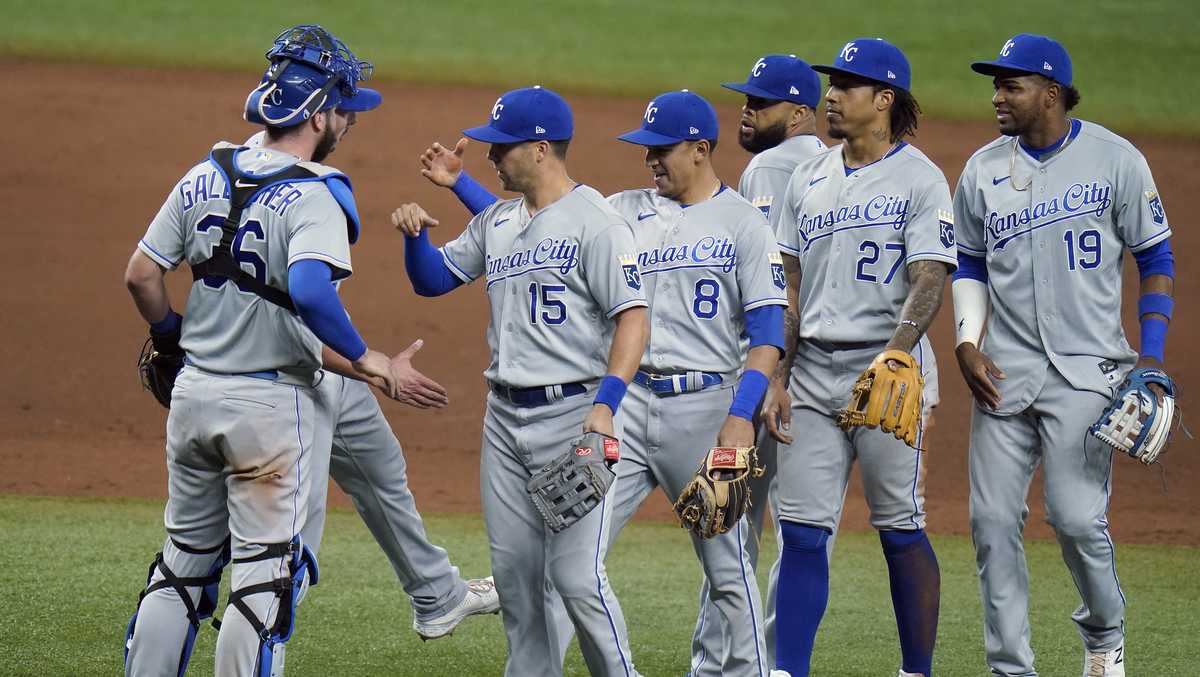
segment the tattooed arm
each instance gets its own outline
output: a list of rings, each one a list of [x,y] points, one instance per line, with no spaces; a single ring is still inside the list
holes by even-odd
[[[931,260],[921,260],[908,265],[907,272],[912,285],[900,315],[900,320],[887,348],[910,352],[922,336],[926,333],[938,311],[942,301],[944,284],[948,276],[949,268],[945,263]]]

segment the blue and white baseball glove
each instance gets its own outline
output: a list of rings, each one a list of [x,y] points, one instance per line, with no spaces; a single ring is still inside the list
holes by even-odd
[[[1122,451],[1148,465],[1153,464],[1168,444],[1176,413],[1174,383],[1163,370],[1150,368],[1139,368],[1133,370],[1118,388],[1111,403],[1105,409],[1095,424],[1088,429],[1090,433],[1116,450]],[[1158,384],[1166,393],[1162,399],[1150,388],[1149,384]]]

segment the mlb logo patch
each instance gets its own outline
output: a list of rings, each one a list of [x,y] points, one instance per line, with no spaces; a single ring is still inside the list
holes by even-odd
[[[1157,192],[1151,191],[1147,191],[1146,195],[1152,218],[1156,224],[1161,225],[1165,222],[1165,211],[1162,205],[1160,197]]]
[[[622,255],[619,259],[626,284],[631,288],[635,290],[641,290],[642,284],[640,273],[636,260],[632,257]]]
[[[955,243],[954,227],[952,214],[943,210],[938,210],[939,228],[940,240],[944,247],[953,247]]]

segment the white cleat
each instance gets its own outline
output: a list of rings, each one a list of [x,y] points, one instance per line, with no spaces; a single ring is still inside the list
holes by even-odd
[[[902,669],[898,673],[897,677],[925,677],[925,675],[921,673],[913,673],[907,672]]]
[[[1102,651],[1098,652],[1087,651],[1085,656],[1083,677],[1125,677],[1124,654],[1124,648],[1123,644],[1115,649],[1106,652]]]
[[[780,670],[771,670],[769,677],[791,677],[790,673],[786,671]]]
[[[465,618],[474,615],[499,613],[500,605],[493,577],[489,577],[482,579],[472,579],[467,581],[468,590],[463,600],[453,609],[440,617],[426,621],[420,621],[414,617],[413,628],[423,641],[450,635]]]

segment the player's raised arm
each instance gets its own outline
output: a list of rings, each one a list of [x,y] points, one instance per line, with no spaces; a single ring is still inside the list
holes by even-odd
[[[421,174],[433,184],[451,190],[472,215],[476,215],[499,199],[463,169],[463,156],[469,141],[463,136],[453,149],[447,149],[436,141],[419,156],[421,167]]]

